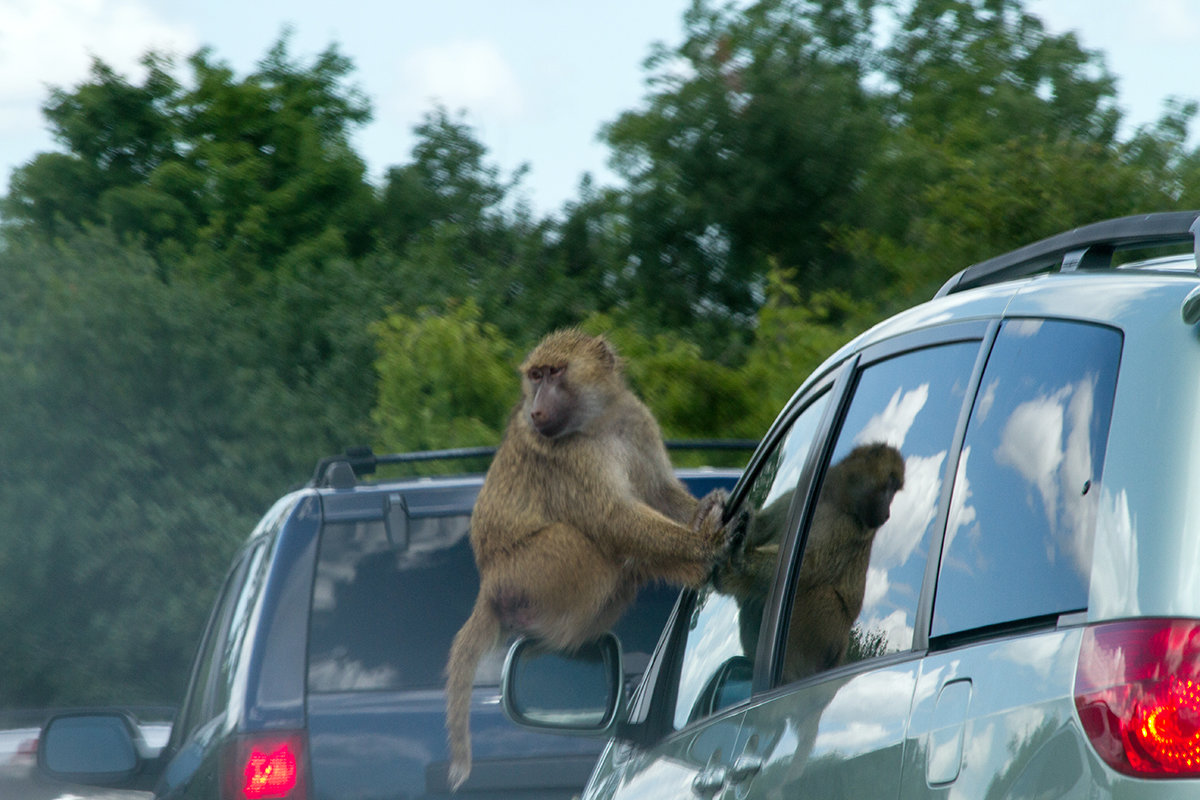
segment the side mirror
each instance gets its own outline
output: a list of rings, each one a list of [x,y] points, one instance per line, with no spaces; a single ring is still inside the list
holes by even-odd
[[[569,654],[549,651],[537,640],[528,638],[518,639],[509,650],[502,677],[502,704],[507,717],[518,725],[541,730],[574,735],[607,736],[612,734],[624,709],[624,684],[619,641],[612,633],[607,634]]]
[[[40,734],[38,748],[38,765],[41,772],[57,780],[90,785],[116,786],[125,784],[141,771],[145,744],[134,720],[126,714],[111,712],[65,713],[51,718]]]

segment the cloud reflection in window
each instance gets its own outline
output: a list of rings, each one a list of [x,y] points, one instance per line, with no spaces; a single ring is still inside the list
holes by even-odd
[[[1051,536],[1072,558],[1076,568],[1082,576],[1090,569],[1092,534],[1095,518],[1095,505],[1089,491],[1093,459],[1090,429],[1094,406],[1096,375],[1089,375],[1048,395],[1041,395],[1017,406],[1005,424],[995,456],[997,463],[1009,466],[1016,470],[1040,499]],[[1047,559],[1053,564],[1055,554],[1050,550]]]

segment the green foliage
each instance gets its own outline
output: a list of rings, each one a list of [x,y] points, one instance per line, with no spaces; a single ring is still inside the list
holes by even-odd
[[[296,462],[277,458],[280,444],[260,425],[263,418],[289,417],[294,405],[268,375],[246,366],[247,328],[218,296],[194,288],[163,284],[151,259],[102,235],[73,237],[56,247],[11,240],[0,254],[0,281],[12,290],[0,294],[0,343],[6,380],[0,383],[0,406],[7,424],[0,440],[0,503],[6,522],[0,528],[0,614],[10,622],[0,660],[6,679],[0,690],[0,705],[87,702],[160,702],[181,696],[188,662],[216,584],[237,545],[271,497],[285,489]]]
[[[1059,36],[1048,35],[1039,19],[1026,11],[1019,0],[915,0],[886,52],[885,73],[897,84],[892,103],[902,122],[936,140],[951,137],[968,122],[973,144],[995,144],[1016,136],[1047,136],[1106,145],[1114,141],[1120,116],[1114,100],[1115,81],[1096,54],[1083,50],[1072,32]]]
[[[750,358],[735,367],[705,358],[701,346],[676,333],[646,334],[607,315],[593,314],[580,325],[585,331],[608,338],[621,355],[629,384],[657,417],[665,438],[760,438],[803,378],[856,332],[876,318],[874,308],[834,292],[820,296],[812,307],[791,305],[796,295],[781,272],[772,272],[770,301],[760,311]],[[418,450],[497,443],[520,392],[515,366],[536,339],[514,345],[494,326],[484,322],[479,307],[470,301],[450,305],[443,314],[428,309],[410,317],[395,311],[373,326],[378,349],[379,397],[372,414],[377,430],[376,450]]]
[[[383,194],[384,218],[381,225],[392,248],[400,252],[416,237],[428,229],[441,225],[452,225],[478,236],[502,233],[504,220],[503,205],[518,185],[528,167],[521,167],[506,184],[499,181],[499,168],[485,163],[486,149],[474,136],[468,125],[460,118],[456,120],[443,108],[437,107],[413,130],[417,137],[411,164],[389,170]]]
[[[767,300],[759,312],[753,346],[740,374],[755,401],[748,411],[761,435],[804,379],[819,367],[827,357],[883,316],[878,307],[871,303],[855,300],[843,292],[831,290],[814,295],[805,303],[801,303],[799,295],[787,272],[773,269],[769,276]]]
[[[286,35],[271,49],[256,71],[241,81],[203,49],[188,60],[192,73],[190,88],[174,76],[172,62],[151,52],[142,60],[147,73],[141,86],[132,83],[99,60],[93,62],[89,80],[72,90],[54,88],[44,110],[55,137],[70,151],[66,154],[42,154],[16,171],[3,210],[8,224],[27,227],[47,238],[87,223],[106,223],[128,240],[144,244],[168,270],[182,254],[217,254],[226,276],[245,284],[267,272],[292,248],[335,231],[348,254],[361,255],[372,246],[377,205],[362,162],[349,145],[350,130],[370,118],[369,104],[356,90],[343,86],[353,64],[331,47],[306,67],[289,59]]]
[[[1181,137],[1196,107],[1175,107],[1154,130],[1143,130],[1128,144],[1116,140],[1120,116],[1115,103],[1114,82],[1099,55],[1082,49],[1072,33],[1054,37],[1016,0],[920,0],[912,5],[885,54],[884,69],[895,88],[889,99],[890,112],[898,124],[867,178],[876,200],[871,213],[836,230],[837,247],[879,278],[872,290],[885,304],[905,305],[928,296],[951,275],[971,263],[1071,227],[1115,216],[1178,207],[1186,172],[1195,162]]]
[[[592,334],[603,335],[611,341],[621,355],[630,385],[656,416],[665,438],[680,439],[708,437],[719,431],[726,437],[754,437],[762,432],[743,432],[737,424],[745,418],[745,397],[738,383],[737,369],[704,359],[701,347],[679,334],[668,332],[648,336],[633,328],[619,326],[609,317],[595,315],[580,326]]]
[[[378,401],[372,413],[377,429],[377,450],[404,451],[498,444],[510,407],[515,403],[520,391],[516,368],[518,357],[496,326],[483,322],[479,308],[471,300],[449,307],[444,315],[427,310],[412,318],[394,312],[372,326],[380,355],[375,364],[379,377]]]
[[[869,42],[873,3],[813,3],[802,0],[766,0],[740,10],[732,5],[719,9],[697,0],[685,16],[685,42],[673,51],[660,47],[649,61],[651,92],[645,110],[625,113],[604,130],[618,170],[631,183],[626,202],[630,242],[629,293],[670,328],[711,327],[723,339],[754,315],[771,262],[792,268],[805,291],[846,285],[855,265],[832,248],[827,227],[857,219],[863,200],[860,178],[880,144],[884,129],[880,105],[864,87],[864,73],[870,63]]]

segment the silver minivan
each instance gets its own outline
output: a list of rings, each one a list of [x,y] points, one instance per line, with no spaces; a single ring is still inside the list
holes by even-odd
[[[962,270],[930,301],[884,321],[840,350],[802,384],[766,435],[726,508],[730,555],[702,590],[683,592],[642,681],[632,694],[621,685],[620,648],[610,637],[568,658],[519,641],[509,653],[503,698],[508,714],[522,725],[611,738],[585,792],[585,798],[994,798],[1195,797],[1200,791],[1200,269],[1196,243],[1199,212],[1172,212],[1112,220],[1073,230]],[[881,490],[890,462],[903,477]]]

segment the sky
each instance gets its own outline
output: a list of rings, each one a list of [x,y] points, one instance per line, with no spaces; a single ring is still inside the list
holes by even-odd
[[[12,169],[55,147],[39,110],[51,86],[70,89],[86,78],[92,56],[100,58],[136,84],[142,80],[139,58],[151,49],[183,59],[201,47],[211,47],[214,59],[228,63],[240,78],[250,72],[288,27],[292,31],[290,54],[304,65],[333,42],[356,66],[350,79],[372,102],[374,120],[355,133],[354,144],[377,182],[389,166],[410,162],[414,127],[435,104],[467,112],[466,119],[505,179],[522,164],[530,165],[521,189],[536,214],[552,214],[577,196],[581,175],[591,173],[601,185],[618,183],[607,165],[609,150],[597,138],[601,126],[625,111],[639,108],[646,94],[644,62],[654,42],[678,43],[688,0],[420,0],[292,0],[288,3],[251,0],[0,0],[0,189],[5,191]],[[1055,32],[1074,30],[1085,48],[1103,52],[1108,69],[1118,77],[1118,101],[1131,125],[1151,123],[1160,116],[1167,96],[1200,97],[1200,3],[1195,0],[1026,0],[1025,6]],[[182,67],[176,76],[186,80],[191,72]]]

